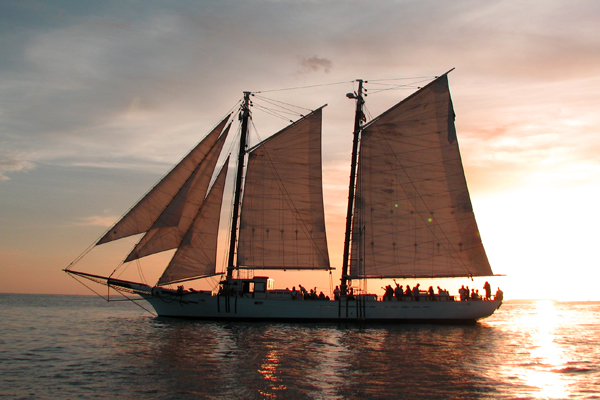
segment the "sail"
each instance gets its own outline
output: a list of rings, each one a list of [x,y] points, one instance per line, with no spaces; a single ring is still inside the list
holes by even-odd
[[[158,281],[159,286],[188,279],[210,276],[215,274],[218,232],[221,209],[229,159],[228,157],[218,176],[208,194],[191,226],[183,238],[174,256]]]
[[[240,268],[275,269],[330,269],[326,237],[322,185],[321,158],[321,131],[322,109],[318,109],[260,144],[249,153],[248,164],[240,219],[237,263]]]
[[[229,114],[178,164],[109,230],[97,243],[97,245],[148,231],[156,220],[197,167],[199,163],[203,160],[214,145],[230,117]]]
[[[191,225],[204,199],[217,162],[229,130],[229,125],[203,160],[196,168],[182,187],[151,227],[125,260],[127,262],[149,255],[176,248]]]
[[[446,75],[444,75],[389,110],[364,127],[361,138],[354,217],[352,229],[351,266],[350,277],[429,277],[488,276],[492,272],[480,238],[467,187],[454,126],[454,114]]]

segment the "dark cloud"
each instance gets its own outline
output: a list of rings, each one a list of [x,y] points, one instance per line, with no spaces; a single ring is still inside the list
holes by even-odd
[[[333,62],[326,58],[322,58],[317,56],[313,56],[309,58],[302,58],[299,63],[301,68],[301,73],[322,72],[329,73],[333,66]]]

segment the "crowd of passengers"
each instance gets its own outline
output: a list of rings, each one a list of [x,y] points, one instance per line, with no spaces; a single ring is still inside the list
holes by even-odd
[[[402,301],[409,297],[411,300],[418,301],[422,298],[426,298],[432,301],[436,301],[436,293],[432,286],[429,287],[427,291],[420,290],[420,284],[417,283],[412,289],[407,285],[405,289],[394,280],[396,287],[394,288],[390,285],[381,288],[385,290],[383,297],[383,301],[392,301],[394,298],[398,301]],[[470,289],[462,285],[459,291],[460,301],[478,301],[483,300],[487,301],[492,300],[491,287],[487,280],[484,285],[485,296],[480,295],[478,289]],[[437,297],[449,297],[449,291],[441,288],[437,285]],[[498,288],[494,297],[497,300],[503,300],[503,292]]]
[[[421,299],[432,301],[445,297],[447,299],[449,296],[449,291],[441,288],[437,285],[437,294],[431,285],[426,292],[421,290],[418,282],[412,289],[408,284],[405,289],[394,280],[395,288],[390,285],[381,288],[385,290],[382,301],[402,301],[406,300],[417,301]],[[485,292],[484,296],[480,295],[478,289],[473,289],[469,290],[469,287],[462,286],[459,290],[460,301],[487,301],[492,300],[491,288],[490,283],[486,281],[483,288]],[[309,291],[299,284],[299,292],[294,285],[291,291],[291,295],[292,299],[315,300],[330,300],[329,296],[326,296],[322,291],[317,295],[316,287]],[[498,288],[493,299],[503,301],[503,292]],[[334,290],[334,299],[338,300],[340,296],[341,292],[338,286]],[[349,288],[348,299],[354,298],[353,289]]]

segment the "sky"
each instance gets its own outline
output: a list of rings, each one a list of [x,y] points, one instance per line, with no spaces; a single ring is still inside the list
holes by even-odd
[[[0,6],[0,293],[90,294],[87,289],[61,271],[98,238],[226,115],[246,91],[263,91],[261,95],[312,110],[326,103],[324,111],[323,168],[327,231],[334,277],[315,272],[307,286],[324,288],[339,281],[351,146],[354,103],[344,95],[356,89],[355,78],[368,80],[367,110],[373,117],[413,92],[418,84],[454,68],[449,77],[464,168],[479,228],[493,271],[504,276],[488,278],[494,287],[501,286],[507,298],[548,298],[562,300],[600,300],[598,246],[600,175],[600,3],[594,0],[496,1],[287,0],[187,1],[4,1]],[[261,139],[282,128],[285,122],[254,108],[253,129]],[[384,78],[411,86],[403,89],[380,91]],[[276,286],[296,284],[276,274]],[[444,284],[453,290],[459,282],[452,279]],[[481,281],[465,282],[481,289]],[[270,90],[311,86],[300,90]]]

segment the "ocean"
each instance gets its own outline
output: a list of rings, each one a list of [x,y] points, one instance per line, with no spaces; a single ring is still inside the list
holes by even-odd
[[[473,326],[310,324],[208,322],[156,318],[129,302],[106,302],[98,297],[76,296],[0,294],[0,398],[15,399],[405,399],[600,399],[600,302],[508,301],[493,316]]]

